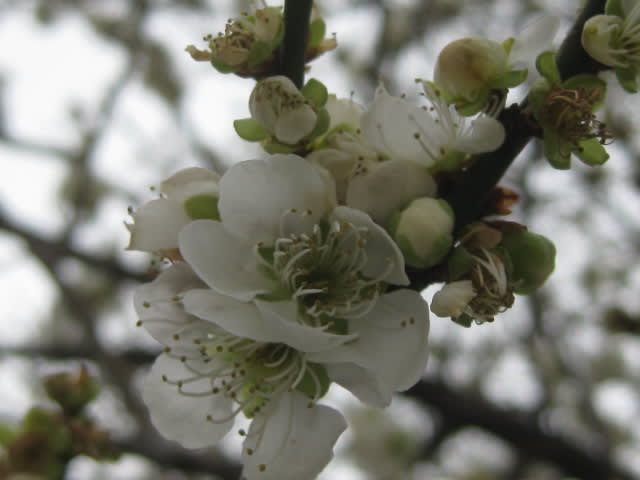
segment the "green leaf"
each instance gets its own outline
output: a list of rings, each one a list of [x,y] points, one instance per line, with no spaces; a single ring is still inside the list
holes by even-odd
[[[218,197],[210,194],[199,194],[191,197],[184,202],[185,213],[194,220],[199,219],[207,219],[220,221],[220,216],[218,208]]]
[[[565,148],[564,141],[554,132],[549,130],[545,130],[544,135],[544,153],[547,159],[552,166],[557,169],[564,170],[569,169],[571,165],[571,154],[569,150]]]
[[[638,93],[638,72],[633,68],[629,69],[615,69],[616,76],[621,86],[629,93]]]
[[[246,118],[233,121],[233,125],[236,132],[242,139],[252,142],[261,141],[268,137],[269,133],[264,128],[261,124],[252,118]]]
[[[317,113],[317,119],[316,124],[314,128],[308,137],[310,141],[324,134],[327,130],[329,126],[330,122],[330,117],[328,112],[325,108],[321,108]]]
[[[491,82],[491,87],[496,89],[507,88],[511,88],[517,86],[526,81],[528,74],[527,68],[522,70],[515,70],[509,71],[499,76]]]
[[[320,18],[319,18],[310,23],[309,30],[309,41],[308,43],[309,47],[316,47],[321,43],[324,38],[326,31],[326,25],[324,21]]]
[[[576,156],[578,156],[582,162],[592,166],[596,165],[600,165],[606,162],[610,158],[604,147],[597,138],[594,137],[579,143],[581,150],[575,152]]]
[[[316,79],[312,78],[307,82],[301,90],[301,92],[305,98],[311,102],[315,106],[319,108],[323,107],[326,103],[328,98],[328,92],[326,86]]]
[[[625,17],[625,14],[622,0],[607,0],[604,11],[606,15],[610,15],[617,16],[623,18]]]
[[[253,44],[249,52],[247,63],[249,68],[254,68],[259,65],[263,63],[271,58],[273,54],[273,48],[271,44],[266,42],[257,41],[253,43]]]
[[[561,84],[561,79],[559,71],[557,67],[555,53],[550,51],[546,51],[539,55],[536,60],[536,67],[539,73],[549,81],[553,85]]]
[[[502,45],[504,49],[506,54],[509,55],[515,42],[515,38],[511,37],[502,42]]]

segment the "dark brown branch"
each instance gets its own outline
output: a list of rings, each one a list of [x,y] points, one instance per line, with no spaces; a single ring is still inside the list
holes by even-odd
[[[602,450],[586,444],[582,445],[575,439],[570,439],[542,428],[539,421],[525,412],[516,410],[509,410],[497,407],[478,394],[456,390],[439,380],[423,380],[405,394],[434,409],[446,418],[455,419],[456,423],[480,427],[502,439],[524,454],[550,463],[569,475],[585,480],[634,480],[634,476],[616,466],[608,455]]]
[[[309,32],[309,23],[312,5],[312,0],[286,0],[284,10],[284,25],[285,31],[281,50],[280,73],[290,78],[295,85],[299,88],[303,87],[304,80],[305,56]]]

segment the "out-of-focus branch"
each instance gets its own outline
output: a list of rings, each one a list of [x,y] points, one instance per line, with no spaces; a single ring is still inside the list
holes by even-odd
[[[312,6],[312,0],[286,0],[284,10],[284,27],[285,29],[283,41],[281,46],[280,73],[288,77],[298,88],[302,87],[304,80],[305,56],[308,39],[310,14]]]
[[[52,240],[46,239],[10,221],[0,211],[0,229],[17,235],[23,239],[27,244],[28,248],[46,265],[54,265],[67,258],[74,258],[110,277],[115,280],[129,280],[140,282],[149,280],[148,276],[126,268],[115,259],[111,258],[103,258],[82,252],[72,247],[66,242],[62,240]]]
[[[477,426],[508,442],[511,446],[527,455],[548,462],[569,475],[585,480],[634,480],[634,476],[615,465],[612,460],[606,453],[587,445],[582,445],[575,439],[570,439],[542,428],[537,418],[533,417],[522,411],[499,408],[478,394],[456,390],[440,380],[422,380],[405,394],[434,409],[445,417],[454,419],[462,425]]]

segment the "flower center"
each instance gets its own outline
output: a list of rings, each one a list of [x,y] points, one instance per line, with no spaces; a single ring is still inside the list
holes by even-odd
[[[161,323],[165,326],[176,327],[176,332],[165,343],[165,354],[182,363],[188,373],[178,376],[163,375],[162,379],[165,383],[175,386],[180,394],[191,397],[223,396],[236,405],[229,414],[218,418],[208,415],[206,420],[213,423],[224,423],[242,412],[250,419],[261,411],[270,400],[284,392],[296,390],[307,395],[313,403],[325,394],[330,383],[324,367],[307,361],[304,354],[284,344],[276,343],[263,343],[235,336],[214,325],[194,319],[190,323],[178,325],[170,320],[148,320],[140,324]]]
[[[383,289],[383,283],[378,279],[365,278],[360,272],[368,261],[365,248],[367,231],[366,227],[359,227],[347,222],[334,221],[330,223],[326,222],[314,226],[310,234],[291,235],[277,240],[265,264],[288,293],[297,299],[301,320],[314,327],[326,327],[334,333],[346,333],[346,323],[339,320],[360,317],[370,311]],[[261,251],[263,261],[266,256]]]
[[[601,88],[587,89],[579,87],[574,89],[561,88],[553,89],[547,94],[544,111],[548,121],[563,139],[577,146],[581,141],[596,137],[603,144],[607,143],[612,137],[603,123],[597,120],[593,112],[594,104],[602,98]]]
[[[513,288],[510,284],[504,262],[498,255],[491,253],[485,249],[481,249],[484,258],[474,254],[475,264],[471,271],[471,279],[474,290],[479,293],[468,304],[469,314],[475,318],[476,322],[493,321],[494,316],[505,311],[512,306],[514,301]]]

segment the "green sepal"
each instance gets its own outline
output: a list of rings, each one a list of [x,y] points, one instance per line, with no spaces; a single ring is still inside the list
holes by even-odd
[[[287,154],[295,152],[296,148],[295,146],[288,145],[279,143],[274,141],[266,141],[262,142],[262,146],[265,151],[270,154]]]
[[[566,147],[566,143],[553,131],[547,128],[544,133],[544,153],[549,163],[555,168],[561,170],[568,170],[571,166],[571,151]]]
[[[609,159],[609,155],[604,147],[596,137],[579,142],[580,150],[575,151],[576,156],[578,156],[582,162],[591,166],[604,164]]]
[[[506,40],[502,42],[502,45],[504,49],[506,54],[509,55],[515,42],[515,37],[511,37],[506,39]]]
[[[198,194],[200,195],[195,195],[187,199],[184,203],[184,207],[185,211],[190,218],[194,220],[199,219],[207,219],[220,221],[220,216],[218,208],[218,203],[219,199],[218,196],[210,194]]]
[[[562,83],[560,74],[556,62],[556,56],[554,52],[546,51],[539,55],[536,60],[536,67],[539,73],[553,85],[557,85]]]
[[[473,257],[466,248],[459,246],[453,250],[453,252],[449,258],[447,265],[448,271],[448,280],[451,282],[458,280],[465,276],[471,269],[475,263]]]
[[[604,10],[605,14],[608,15],[617,16],[624,19],[625,15],[622,0],[607,0]]]
[[[470,155],[466,153],[458,150],[450,150],[442,157],[433,166],[428,168],[429,173],[433,175],[438,172],[445,171],[451,172],[457,170],[462,166],[462,162]]]
[[[323,107],[326,103],[328,98],[328,92],[326,87],[323,83],[313,78],[308,80],[301,90],[302,95],[308,100],[316,107],[319,108]]]
[[[625,69],[617,68],[615,71],[617,79],[622,88],[629,93],[637,93],[639,89],[638,86],[638,80],[637,82],[638,73],[635,68]]]
[[[296,386],[294,389],[300,392],[311,398],[320,398],[324,396],[328,390],[331,382],[324,366],[313,363],[307,363],[304,376]]]
[[[229,73],[233,73],[235,71],[235,67],[227,65],[227,64],[223,62],[216,59],[215,56],[215,52],[214,52],[211,57],[210,61],[213,67],[219,72],[225,74]]]
[[[548,81],[544,78],[538,78],[533,84],[530,90],[527,98],[529,103],[531,104],[534,110],[534,115],[541,111],[544,105],[546,97],[551,87]]]
[[[308,47],[316,47],[323,41],[326,31],[326,24],[320,17],[309,24],[309,36]]]
[[[16,436],[15,431],[6,425],[0,423],[0,446],[6,447],[7,445],[13,441]]]
[[[529,232],[512,232],[504,234],[501,246],[507,251],[513,267],[510,277],[516,284],[515,292],[519,294],[527,294],[531,293],[541,286],[551,274],[555,268],[556,249],[554,244],[544,236]]]
[[[473,318],[467,314],[465,313],[464,313],[456,317],[451,317],[451,320],[455,323],[460,325],[466,328],[470,328],[473,322]]]
[[[272,57],[274,49],[272,44],[270,43],[259,41],[255,41],[251,47],[247,60],[247,64],[249,68],[254,68],[268,60]]]
[[[316,124],[314,128],[308,136],[309,141],[312,141],[317,138],[326,133],[330,123],[330,117],[328,111],[324,108],[320,108],[317,113],[317,119]]]
[[[515,87],[521,84],[527,80],[528,74],[527,68],[522,70],[512,70],[500,75],[494,79],[491,83],[491,87],[495,89],[510,88]]]
[[[488,102],[489,90],[484,90],[476,95],[475,99],[471,101],[467,100],[461,100],[456,103],[456,109],[459,114],[463,116],[470,116],[474,115],[478,113],[485,107]]]
[[[269,134],[261,124],[252,118],[246,118],[233,121],[233,125],[236,132],[242,139],[252,142],[261,141],[267,138]]]

